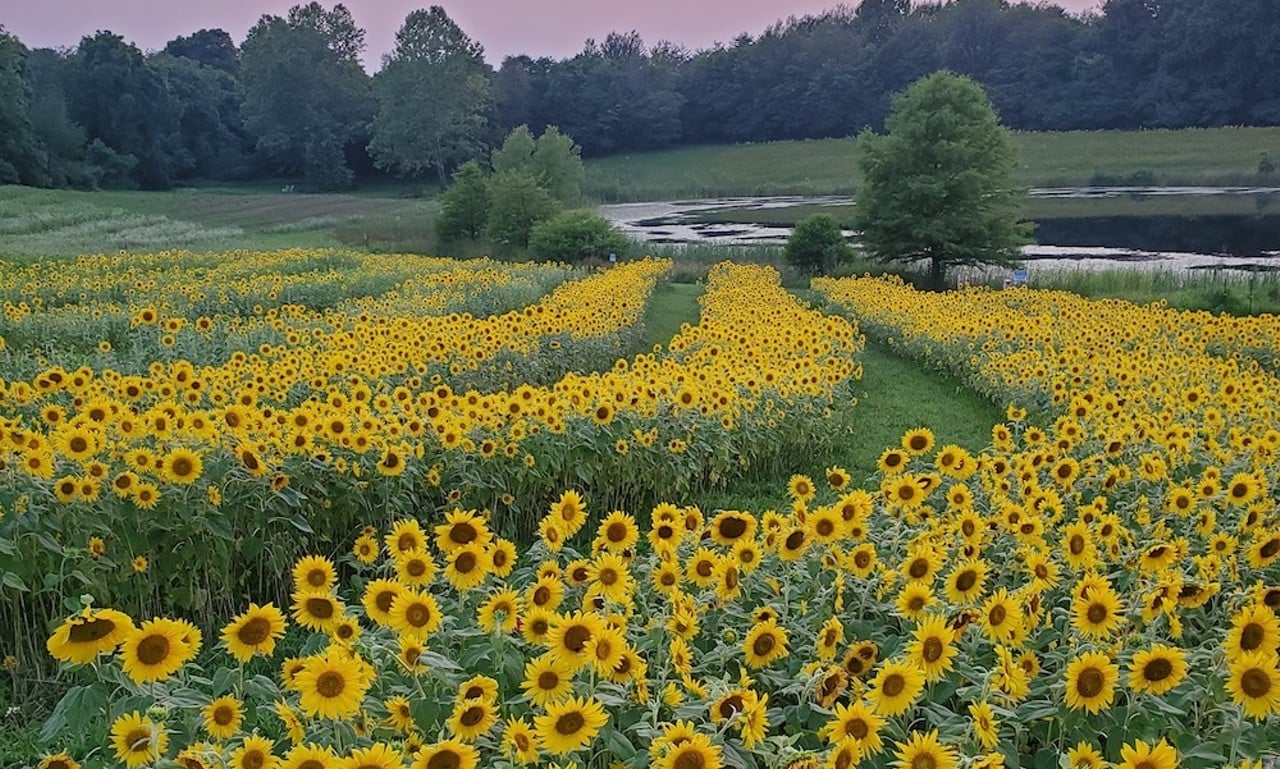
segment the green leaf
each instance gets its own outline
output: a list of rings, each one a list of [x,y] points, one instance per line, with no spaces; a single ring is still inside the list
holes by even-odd
[[[20,592],[30,592],[26,584],[16,573],[10,572],[5,572],[0,580],[3,585],[11,588]]]

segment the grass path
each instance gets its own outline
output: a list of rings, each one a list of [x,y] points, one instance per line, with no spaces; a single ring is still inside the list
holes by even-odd
[[[898,444],[904,431],[925,425],[934,431],[939,446],[952,442],[975,451],[989,444],[991,426],[1002,419],[1001,410],[944,372],[931,370],[878,344],[869,342],[861,357],[864,367],[863,379],[854,386],[858,404],[838,404],[831,422],[834,429],[852,428],[848,436],[839,441],[832,453],[824,455],[797,456],[770,471],[732,483],[732,489],[704,493],[695,501],[707,508],[742,508],[757,511],[769,506],[780,507],[786,504],[786,485],[792,473],[805,473],[820,481],[826,467],[835,464],[845,467],[860,486],[876,475],[876,463],[883,449]],[[646,331],[639,348],[650,350],[655,343],[665,344],[677,332],[682,322],[697,323],[699,310],[697,300],[704,288],[700,285],[680,283],[662,283],[655,289],[645,316]]]

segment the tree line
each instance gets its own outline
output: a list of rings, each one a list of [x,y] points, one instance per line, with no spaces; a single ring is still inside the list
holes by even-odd
[[[296,178],[317,189],[346,188],[359,176],[380,174],[445,181],[467,160],[486,158],[516,126],[526,125],[537,135],[555,125],[589,156],[697,144],[847,136],[884,125],[892,95],[928,73],[945,68],[981,83],[1006,126],[1023,131],[1280,124],[1280,5],[1271,0],[1105,0],[1098,12],[1075,17],[1056,6],[991,0],[936,2],[865,0],[824,13],[780,21],[762,32],[694,53],[667,41],[648,46],[637,33],[614,33],[565,59],[508,56],[496,70],[485,62],[483,48],[436,6],[409,14],[374,76],[361,67],[366,35],[345,6],[298,5],[283,16],[263,16],[238,47],[227,31],[205,29],[174,39],[160,51],[145,54],[118,35],[100,31],[70,50],[29,49],[0,26],[0,182],[43,186],[165,188],[186,179]]]

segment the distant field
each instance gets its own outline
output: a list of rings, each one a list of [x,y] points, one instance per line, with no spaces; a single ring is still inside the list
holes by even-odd
[[[1273,162],[1280,162],[1280,128],[1226,128],[1119,132],[1015,133],[1014,138],[1021,158],[1016,181],[1027,186],[1043,187],[1097,184],[1251,184],[1280,182],[1280,177],[1264,178],[1257,173],[1260,159],[1268,151]],[[857,183],[855,140],[851,139],[824,140],[689,148],[588,160],[584,192],[588,197],[603,202],[613,202],[746,195],[807,194],[850,194]]]
[[[311,195],[261,191],[183,189],[169,192],[89,192],[0,186],[0,258],[27,258],[122,250],[161,250],[171,248],[250,248],[313,247],[331,245],[358,245],[376,248],[381,239],[432,218],[435,202],[351,195]]]

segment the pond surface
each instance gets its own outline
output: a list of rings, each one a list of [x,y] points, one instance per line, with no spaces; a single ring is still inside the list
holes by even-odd
[[[1082,187],[1033,189],[1030,197],[1051,201],[1101,201],[1099,210],[1106,211],[1105,201],[1177,201],[1179,213],[1166,215],[1084,216],[1044,218],[1036,222],[1035,244],[1022,249],[1028,270],[1052,268],[1101,269],[1120,267],[1181,270],[1193,269],[1280,270],[1280,215],[1272,209],[1280,188],[1236,187]],[[792,229],[789,224],[769,223],[771,209],[849,206],[849,197],[771,196],[603,205],[599,212],[630,237],[645,242],[678,244],[773,245],[784,244]],[[1196,214],[1198,204],[1218,211],[1226,198],[1240,210],[1256,209],[1256,213]],[[733,222],[706,221],[731,211]],[[760,211],[763,222],[751,222],[751,211]]]

